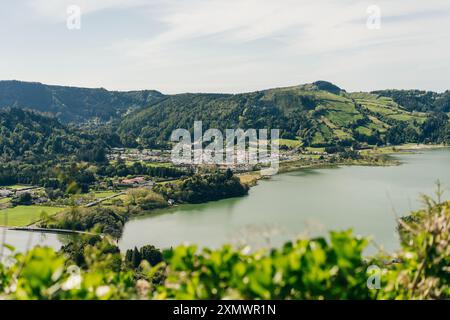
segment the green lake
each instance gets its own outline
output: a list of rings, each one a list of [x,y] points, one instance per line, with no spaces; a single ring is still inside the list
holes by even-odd
[[[394,156],[403,163],[398,166],[385,167],[347,166],[337,168],[304,170],[277,175],[268,180],[262,180],[251,189],[248,196],[197,205],[185,205],[176,207],[154,214],[132,218],[126,225],[123,236],[119,243],[121,250],[151,244],[161,248],[167,248],[184,243],[194,243],[199,245],[216,247],[226,243],[249,244],[253,247],[276,245],[299,236],[312,236],[325,235],[328,230],[344,230],[352,227],[356,234],[373,237],[377,244],[390,251],[397,249],[396,218],[421,207],[420,193],[432,195],[436,192],[436,180],[440,180],[445,190],[444,198],[450,199],[450,149],[438,149],[411,154],[404,154]],[[42,244],[58,247],[64,238],[57,235],[7,231],[6,236],[7,242],[21,249],[37,244]],[[375,250],[373,245],[368,251]]]
[[[357,235],[371,236],[376,244],[390,251],[397,249],[396,218],[422,207],[420,200],[421,192],[432,196],[436,190],[436,180],[440,181],[445,189],[450,189],[450,149],[438,149],[419,153],[395,155],[403,163],[398,166],[383,167],[347,166],[337,168],[304,170],[277,175],[268,180],[262,180],[251,189],[247,197],[229,199],[197,205],[185,205],[165,210],[161,213],[133,218],[126,224],[120,247],[124,249],[152,244],[163,249],[183,243],[193,243],[203,246],[217,247],[224,243],[249,244],[254,247],[269,245],[276,245],[299,236],[316,236],[326,234],[327,230],[344,230],[352,227]],[[444,198],[450,198],[450,191],[445,191]],[[374,245],[367,250],[374,251]]]

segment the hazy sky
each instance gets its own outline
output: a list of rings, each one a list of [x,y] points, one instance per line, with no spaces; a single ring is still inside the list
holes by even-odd
[[[416,88],[439,91],[450,89],[450,0],[391,0],[377,1],[331,0],[69,0],[0,0],[0,79],[14,79],[55,84],[92,87],[104,87],[111,90],[156,89],[166,93],[195,92],[240,92],[305,83],[321,79],[330,81],[350,91],[369,90],[388,88]],[[81,10],[81,29],[67,29],[68,5],[78,5]],[[367,28],[368,8],[373,4],[381,9],[380,29]]]

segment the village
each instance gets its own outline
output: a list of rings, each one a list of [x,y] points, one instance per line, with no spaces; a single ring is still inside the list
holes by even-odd
[[[167,178],[148,175],[128,175],[126,176],[117,176],[107,180],[100,180],[91,185],[88,192],[71,195],[55,196],[52,191],[42,186],[22,185],[13,185],[0,187],[0,225],[23,226],[31,224],[40,219],[43,212],[48,215],[53,215],[63,211],[68,207],[74,205],[88,208],[102,204],[108,204],[123,200],[128,190],[139,188],[152,189],[157,183],[175,183],[179,178]],[[270,165],[269,160],[265,163],[251,164],[245,163],[241,164],[233,163],[211,164],[175,164],[171,162],[171,150],[112,148],[108,156],[109,163],[116,164],[120,162],[128,166],[138,163],[153,168],[175,168],[189,174],[207,174],[214,171],[230,169],[246,183],[250,177],[251,183],[257,176],[256,172],[262,167]],[[316,149],[299,152],[299,148],[280,148],[279,154],[276,155],[281,163],[302,163],[302,165],[315,165],[326,161],[329,156],[324,150]],[[170,199],[168,205],[175,205],[174,201]]]

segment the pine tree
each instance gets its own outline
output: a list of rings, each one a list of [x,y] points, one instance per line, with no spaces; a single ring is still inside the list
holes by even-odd
[[[139,250],[135,247],[132,254],[132,264],[134,268],[138,268],[140,264],[142,259]]]

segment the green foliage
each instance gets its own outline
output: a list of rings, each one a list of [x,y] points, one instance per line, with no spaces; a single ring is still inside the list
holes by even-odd
[[[86,208],[81,208],[73,207],[68,211],[65,212],[51,221],[45,221],[40,224],[44,227],[70,230],[87,231],[93,230],[102,233],[110,235],[116,238],[120,237],[122,233],[124,225],[128,219],[127,215],[116,212],[109,208],[101,207]]]
[[[429,114],[410,111],[419,110],[429,112],[436,111],[433,105],[436,100],[425,100],[426,109],[411,107],[409,100],[401,100],[399,105],[393,99],[380,95],[365,93],[349,93],[328,82],[320,81],[312,84],[284,88],[272,89],[250,93],[233,95],[217,94],[186,94],[171,96],[155,104],[132,113],[121,121],[118,129],[120,137],[125,144],[132,135],[132,145],[140,144],[145,147],[166,147],[172,131],[179,128],[185,128],[192,131],[194,121],[203,121],[204,130],[211,128],[225,129],[230,128],[257,128],[280,128],[281,138],[292,139],[300,137],[305,146],[325,147],[333,145],[341,139],[351,139],[356,142],[372,144],[386,144],[385,132],[392,126],[404,123],[409,132],[401,141],[422,142],[420,124],[426,120]],[[426,142],[441,142],[433,134]],[[448,104],[448,96],[446,101],[436,98],[444,106]],[[447,107],[442,107],[442,112]]]
[[[0,110],[0,158],[7,161],[18,160],[29,162],[38,162],[49,158],[72,154],[76,154],[83,144],[87,143],[87,137],[82,137],[79,133],[60,123],[54,118],[46,117],[33,112],[15,108]]]
[[[226,245],[218,249],[205,248],[199,251],[196,246],[180,246],[164,252],[164,262],[160,251],[152,246],[127,251],[125,257],[121,258],[117,248],[106,239],[92,238],[68,245],[59,254],[48,248],[35,248],[24,254],[14,254],[7,264],[0,263],[0,298],[13,299],[135,299],[140,298],[171,299],[377,299],[450,299],[450,204],[426,198],[427,208],[399,221],[401,248],[393,257],[380,253],[373,257],[365,258],[363,252],[369,239],[355,237],[351,231],[329,233],[329,238],[303,239],[287,243],[280,248],[250,252],[247,248],[239,249]],[[370,289],[367,285],[370,274],[368,267],[374,265],[380,268],[380,289]]]
[[[422,124],[421,129],[422,134],[421,138],[423,142],[430,143],[428,142],[448,143],[450,140],[450,128],[449,117],[444,113],[436,113],[430,117]]]
[[[403,122],[400,122],[389,129],[386,134],[386,142],[395,145],[405,144],[406,143],[419,141],[419,134],[417,129],[412,126],[407,124]]]
[[[89,253],[90,257],[95,259],[88,260],[88,270],[83,270],[75,265],[67,264],[65,258],[51,249],[37,247],[24,254],[16,254],[13,258],[14,263],[7,268],[0,264],[0,282],[1,296],[11,299],[36,299],[40,300],[55,299],[122,299],[136,296],[134,285],[133,275],[132,271],[116,272],[110,269],[110,260],[112,256],[104,255],[99,255],[97,249],[92,247]]]
[[[140,188],[136,189],[131,189],[127,191],[127,196],[126,201],[129,205],[138,207],[139,211],[149,211],[155,209],[163,208],[168,206],[167,202],[162,195],[155,192],[146,188]]]
[[[401,237],[402,249],[395,257],[398,263],[385,270],[385,274],[382,278],[382,289],[377,292],[377,298],[384,299],[450,299],[450,202],[442,203],[425,196],[426,209],[413,213],[409,218],[400,220],[399,230]]]
[[[108,91],[102,88],[95,89],[45,85],[40,83],[35,83],[15,81],[0,81],[0,108],[11,107],[30,108],[42,112],[50,113],[56,116],[61,120],[65,122],[81,122],[92,119],[99,119],[105,121],[119,117],[130,109],[143,107],[160,100],[164,99],[164,95],[156,91],[150,90],[124,92]]]
[[[150,166],[143,164],[139,162],[135,162],[131,165],[127,165],[126,163],[122,162],[115,163],[111,163],[107,164],[99,165],[97,172],[98,175],[104,177],[125,177],[131,175],[147,175],[152,177],[169,178],[178,178],[191,173],[188,171],[177,168],[155,165],[157,166]]]
[[[108,263],[106,267],[118,273],[121,269],[121,262],[122,260],[119,248],[113,244],[108,239],[104,240],[101,236],[97,235],[92,236],[90,235],[86,235],[82,236],[77,236],[77,238],[62,247],[60,253],[61,251],[67,260],[66,264],[74,264],[83,269],[88,269],[90,264],[98,258],[98,262]],[[93,259],[91,255],[94,249],[97,256]]]
[[[159,192],[169,199],[173,199],[179,202],[200,203],[227,198],[242,196],[248,194],[248,186],[241,184],[239,177],[234,176],[230,169],[224,173],[220,172],[202,175],[198,174],[181,180],[181,182],[174,184],[170,183],[163,185],[159,185],[155,186],[155,191]]]
[[[387,97],[391,97],[394,101],[400,105],[404,106],[408,111],[434,112],[438,111],[443,112],[450,112],[450,92],[438,93],[429,91],[413,90],[382,90],[380,91],[375,91],[374,93]]]
[[[164,299],[170,298],[181,299],[335,299],[364,299],[369,298],[370,294],[366,286],[366,267],[363,262],[362,252],[368,240],[356,238],[350,232],[330,233],[330,243],[323,238],[308,240],[299,240],[293,243],[287,243],[282,248],[269,251],[261,251],[254,253],[246,253],[227,246],[217,250],[205,249],[198,253],[195,246],[186,247],[181,246],[168,253],[167,262],[167,276],[164,286],[159,287],[157,298]]]
[[[94,180],[92,174],[77,167],[77,162],[84,161],[95,163],[106,161],[106,151],[107,145],[96,137],[59,123],[55,118],[46,117],[34,112],[13,108],[5,110],[0,110],[0,185],[4,185],[20,183],[62,188],[68,186],[68,181],[58,182],[63,176],[70,177],[70,182],[76,181],[80,187],[85,189]]]
[[[139,268],[144,260],[151,266],[155,266],[159,264],[159,263],[163,261],[163,257],[162,252],[158,249],[151,245],[146,245],[139,249],[136,248],[127,250],[125,255],[125,259],[126,263],[130,265],[131,267],[135,269]]]
[[[33,200],[31,194],[28,192],[23,192],[18,195],[13,197],[11,201],[12,204],[16,206],[19,205],[31,205]]]

